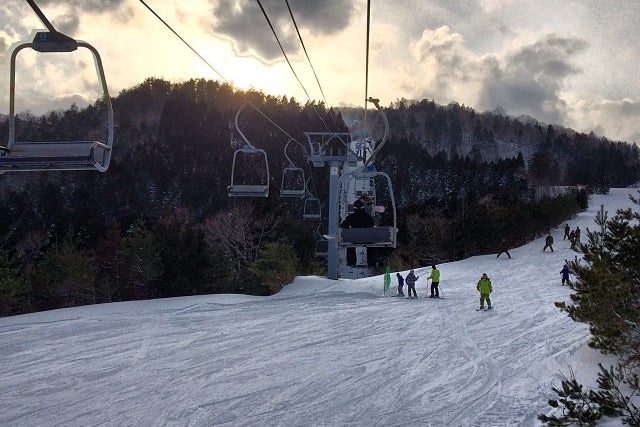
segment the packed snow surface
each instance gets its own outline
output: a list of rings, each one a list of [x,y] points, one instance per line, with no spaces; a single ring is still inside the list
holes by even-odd
[[[554,396],[550,388],[571,371],[593,374],[593,365],[603,357],[586,346],[589,339],[588,326],[573,322],[554,305],[554,301],[567,301],[571,289],[560,284],[560,271],[566,259],[581,255],[570,249],[561,227],[553,230],[555,252],[543,252],[544,237],[510,251],[512,259],[492,254],[440,265],[442,300],[426,298],[429,267],[417,268],[419,299],[383,296],[383,276],[354,280],[331,280],[321,277],[298,277],[275,296],[212,295],[95,305],[0,318],[0,426],[487,426],[539,426],[536,415],[550,410],[546,401]],[[635,189],[613,189],[609,195],[591,195],[589,209],[568,222],[571,227],[581,226],[584,243],[587,228],[595,229],[595,215],[603,204],[611,217],[618,208],[633,206],[627,194],[638,195]],[[476,283],[485,271],[492,280],[494,310],[480,312]],[[397,285],[394,271],[392,291]]]

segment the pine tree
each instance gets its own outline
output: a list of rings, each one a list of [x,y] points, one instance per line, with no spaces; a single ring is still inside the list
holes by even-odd
[[[271,292],[276,293],[286,284],[291,283],[296,274],[299,269],[299,262],[295,251],[293,247],[290,243],[283,240],[279,240],[265,244],[256,262],[250,267],[250,271],[258,280],[258,282],[268,287]]]
[[[160,252],[160,247],[155,236],[152,231],[148,228],[144,219],[138,218],[131,226],[127,232],[125,238],[123,252],[124,264],[122,273],[125,291],[125,299],[142,299],[156,296],[156,289],[157,281],[163,273]]]
[[[571,267],[576,276],[576,281],[571,285],[575,293],[571,295],[572,305],[566,306],[563,302],[555,304],[568,313],[573,320],[588,323],[592,335],[591,346],[605,353],[617,356],[618,362],[615,367],[605,368],[599,364],[598,389],[583,393],[583,387],[575,378],[565,379],[562,383],[562,390],[553,388],[561,399],[548,401],[553,408],[562,407],[562,417],[541,415],[537,418],[549,425],[556,426],[577,424],[582,425],[593,425],[601,417],[621,417],[624,423],[633,426],[640,426],[640,408],[634,404],[640,396],[640,251],[640,213],[631,209],[619,210],[611,220],[607,220],[607,213],[602,208],[595,221],[600,229],[593,231],[587,230],[587,242],[581,246],[585,260],[571,262]],[[632,197],[634,203],[639,204],[638,200]],[[578,407],[575,402],[583,402]]]
[[[7,251],[1,249],[0,254],[0,316],[5,316],[23,313],[29,310],[28,290],[21,271],[15,260],[11,257]]]
[[[95,277],[90,256],[84,251],[79,248],[71,231],[65,237],[61,242],[54,243],[47,251],[41,259],[37,261],[33,269],[30,273],[30,280],[35,294],[37,309],[47,309],[62,308],[96,303],[94,281]]]

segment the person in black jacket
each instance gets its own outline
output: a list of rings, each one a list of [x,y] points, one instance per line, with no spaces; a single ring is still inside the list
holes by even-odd
[[[362,201],[356,200],[353,205],[354,211],[345,218],[340,225],[341,228],[367,228],[374,227],[374,221],[372,217],[364,210],[364,205]]]
[[[359,199],[354,202],[353,208],[355,210],[343,220],[340,225],[341,228],[369,228],[374,227],[374,220],[364,209],[364,203]],[[347,264],[350,266],[355,267],[357,262],[355,247],[347,247]]]
[[[497,256],[498,259],[502,253],[506,253],[506,254],[510,260],[511,258],[510,254],[508,251],[508,247],[506,239],[503,239],[501,243],[500,251]]]

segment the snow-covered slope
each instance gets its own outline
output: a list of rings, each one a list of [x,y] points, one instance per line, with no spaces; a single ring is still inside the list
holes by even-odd
[[[574,323],[554,306],[554,301],[567,300],[569,289],[560,285],[560,270],[565,260],[575,256],[559,230],[553,230],[555,253],[543,252],[543,238],[510,251],[513,259],[486,255],[440,266],[443,300],[383,297],[381,276],[366,279],[333,281],[318,277],[299,277],[275,297],[215,295],[97,305],[0,318],[0,426],[82,426],[99,425],[164,426],[493,426],[539,425],[535,415],[548,410],[546,400],[552,396],[551,386],[559,384],[561,373],[568,374],[569,368],[588,371],[600,355],[586,348],[588,333],[586,325]],[[617,208],[633,205],[626,195],[637,191],[618,189],[608,195],[591,197],[589,210],[568,223],[574,228],[594,228],[595,214],[603,203],[611,216]],[[494,311],[474,311],[479,304],[475,284],[484,271],[492,278]],[[419,295],[427,295],[427,269],[417,269]]]

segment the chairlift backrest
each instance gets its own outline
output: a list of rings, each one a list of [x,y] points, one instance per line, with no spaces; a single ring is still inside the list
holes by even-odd
[[[42,31],[37,33],[32,42],[18,42],[9,49],[10,66],[9,95],[9,134],[6,146],[0,146],[0,172],[11,171],[70,170],[96,170],[102,172],[107,170],[110,162],[113,144],[114,126],[113,110],[100,55],[94,47],[83,41],[77,41],[65,35],[55,31]],[[33,142],[16,141],[15,118],[15,98],[16,58],[19,52],[26,48],[30,48],[38,52],[58,53],[75,51],[79,47],[86,48],[92,53],[103,94],[107,118],[107,136],[106,141],[85,140],[77,141]]]

